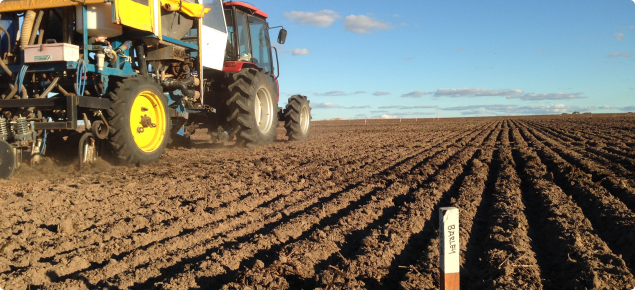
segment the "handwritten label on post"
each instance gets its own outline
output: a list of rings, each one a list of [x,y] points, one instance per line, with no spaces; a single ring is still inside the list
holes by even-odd
[[[439,209],[439,223],[440,245],[440,259],[441,289],[450,290],[459,289],[459,272],[460,262],[459,255],[460,251],[459,236],[459,212],[458,208],[452,207],[443,207]]]

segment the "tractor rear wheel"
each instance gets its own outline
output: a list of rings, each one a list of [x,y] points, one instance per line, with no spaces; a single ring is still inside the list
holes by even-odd
[[[309,136],[311,118],[311,109],[309,105],[310,102],[306,96],[299,95],[290,96],[288,103],[284,109],[282,117],[285,123],[286,134],[290,141],[303,141],[307,140]]]
[[[109,142],[115,155],[120,159],[130,164],[139,165],[155,161],[164,153],[170,135],[170,121],[167,109],[167,98],[163,95],[162,88],[151,79],[144,76],[133,76],[118,82],[114,91],[110,93],[113,103],[108,111],[110,129]]]
[[[276,127],[278,126],[277,109],[277,94],[274,89],[270,74],[265,73],[263,69],[258,69],[248,68],[232,75],[233,83],[228,86],[231,96],[226,102],[228,106],[229,112],[227,119],[230,129],[230,137],[236,136],[237,144],[248,147],[258,146],[273,143],[276,138]]]

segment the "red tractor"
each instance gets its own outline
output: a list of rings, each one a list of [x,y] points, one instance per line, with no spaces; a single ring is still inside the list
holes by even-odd
[[[278,79],[279,75],[277,49],[270,44],[269,30],[278,27],[270,27],[266,21],[268,14],[251,5],[243,2],[231,1],[223,3],[228,35],[222,72],[210,70],[204,78],[208,80],[206,89],[212,97],[206,98],[204,104],[216,109],[216,122],[217,128],[208,128],[213,136],[221,141],[235,136],[238,142],[246,146],[256,146],[271,143],[275,140],[278,121],[284,121],[289,140],[304,140],[308,139],[311,117],[309,103],[306,96],[296,95],[289,98],[288,103],[284,109],[278,107],[279,95]],[[278,34],[277,43],[284,44],[288,32],[282,27]],[[198,124],[204,126],[205,121]]]

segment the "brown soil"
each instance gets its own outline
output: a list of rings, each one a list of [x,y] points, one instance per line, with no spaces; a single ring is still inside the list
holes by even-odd
[[[191,148],[168,149],[158,162],[140,167],[120,167],[101,162],[82,170],[47,159],[36,167],[23,166],[10,180],[0,180],[0,288],[5,289],[438,289],[438,207],[455,206],[461,209],[461,289],[634,289],[635,279],[635,114],[424,120],[370,120],[314,122],[311,138],[306,142],[286,142],[279,127],[279,142],[265,147],[246,149],[211,144],[204,131],[196,134]]]

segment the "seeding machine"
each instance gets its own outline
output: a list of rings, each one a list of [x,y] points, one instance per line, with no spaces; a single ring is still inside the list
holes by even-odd
[[[138,165],[157,160],[170,142],[185,141],[199,128],[206,128],[215,142],[235,140],[237,144],[250,147],[272,143],[276,138],[276,129],[279,121],[284,122],[289,140],[307,140],[310,128],[311,110],[306,96],[298,95],[291,96],[285,108],[278,108],[279,97],[277,49],[270,44],[269,29],[280,28],[277,43],[284,44],[288,32],[282,27],[270,27],[267,21],[268,15],[252,5],[240,1],[203,0],[61,0],[4,0],[0,5],[0,79],[0,178],[9,178],[22,162],[38,163],[43,156],[78,154],[80,166],[94,162],[98,156],[108,156],[112,160]]]

